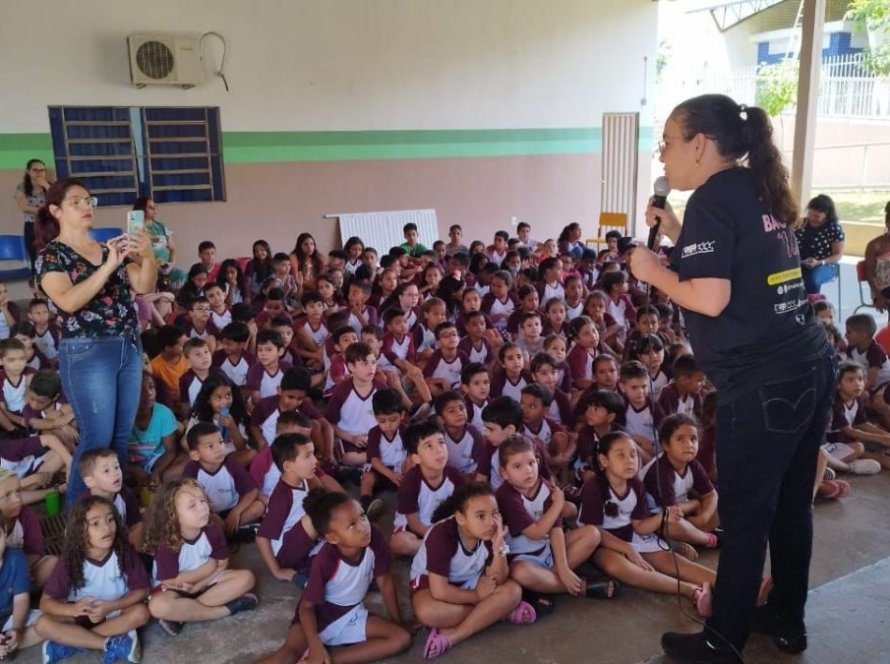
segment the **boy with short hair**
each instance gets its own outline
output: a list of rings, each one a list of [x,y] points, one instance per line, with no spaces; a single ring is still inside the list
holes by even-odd
[[[435,329],[436,349],[424,364],[423,375],[433,397],[446,391],[459,388],[463,369],[469,363],[469,359],[459,348],[460,340],[456,325],[448,320],[439,324]]]
[[[487,322],[485,314],[478,310],[474,310],[463,315],[464,326],[466,335],[461,340],[459,347],[467,356],[471,362],[477,362],[487,366],[492,364],[496,358],[493,347],[486,334]],[[460,318],[457,325],[460,332]],[[478,293],[473,293],[478,299]]]
[[[25,351],[26,367],[37,371],[43,368],[52,368],[52,363],[45,357],[36,344],[36,332],[34,326],[30,321],[22,320],[15,324],[11,330],[11,337],[19,341],[24,345]]]
[[[448,465],[449,456],[442,430],[435,424],[429,421],[410,425],[406,430],[403,439],[413,465],[406,473],[398,489],[396,516],[394,520],[394,531],[389,542],[394,554],[407,556],[416,554],[420,547],[424,536],[432,524],[432,515],[438,505],[452,494],[454,490],[464,482],[464,478],[458,470]]]
[[[57,365],[58,347],[60,336],[58,328],[51,324],[52,316],[46,301],[40,298],[34,298],[29,302],[28,317],[34,327],[35,335],[34,343],[43,356],[53,365]]]
[[[209,282],[204,289],[204,294],[210,307],[210,324],[212,324],[217,336],[219,335],[219,331],[232,322],[232,314],[226,302],[226,297],[225,292],[222,286],[216,282]]]
[[[427,249],[424,245],[418,242],[418,229],[415,223],[409,222],[404,225],[403,230],[405,241],[399,246],[406,251],[408,256],[412,258],[419,258]]]
[[[310,419],[312,430],[311,436],[317,450],[330,452],[331,444],[325,440],[332,436],[333,430],[308,395],[311,390],[311,375],[302,367],[293,367],[285,371],[275,394],[261,399],[253,411],[249,428],[250,435],[260,451],[264,450],[275,437],[277,430],[277,422],[281,415],[288,412],[300,412]]]
[[[548,417],[547,413],[553,401],[552,395],[547,388],[535,382],[521,389],[520,404],[523,414],[523,423],[520,433],[526,437],[540,442],[547,454],[546,461],[553,472],[566,472],[575,455],[576,447],[563,427]]]
[[[285,372],[289,369],[290,365],[280,360],[284,353],[284,342],[280,334],[274,330],[265,329],[259,331],[257,335],[257,363],[249,369],[246,381],[246,386],[250,393],[251,402],[256,406],[264,398],[275,395]]]
[[[386,332],[383,338],[381,351],[380,364],[382,369],[398,369],[404,374],[410,365],[415,362],[415,351],[413,339],[409,332],[406,312],[397,306],[393,306],[383,311],[383,320]]]
[[[183,355],[189,363],[189,369],[179,379],[179,414],[181,419],[187,419],[193,408],[195,401],[203,386],[205,380],[217,370],[212,366],[212,357],[210,347],[204,339],[192,337],[183,345]]]
[[[654,305],[642,305],[636,309],[635,318],[635,327],[627,336],[624,347],[624,360],[635,360],[637,357],[637,348],[640,340],[649,335],[657,335],[661,337],[659,330],[659,314],[658,310]]]
[[[890,360],[883,349],[874,338],[877,330],[874,318],[867,314],[855,314],[846,319],[846,335],[849,359],[862,366],[865,373],[865,389],[868,395],[869,404],[877,413],[884,428],[890,428],[890,409],[884,396],[886,388],[890,382]]]
[[[443,435],[448,449],[449,464],[457,469],[469,480],[482,479],[477,472],[479,466],[485,453],[485,444],[480,430],[469,423],[466,403],[463,396],[455,390],[448,390],[439,395],[434,401],[434,408],[442,424]]]
[[[45,369],[35,373],[28,386],[25,407],[22,412],[23,424],[30,433],[50,433],[58,437],[71,453],[79,437],[72,406],[63,400],[61,380],[55,371]]]
[[[2,368],[0,375],[0,386],[2,401],[0,405],[0,424],[6,430],[12,432],[18,429],[24,429],[24,420],[22,416],[25,407],[27,390],[32,376],[37,372],[33,369],[27,366],[27,351],[24,343],[14,336],[0,342],[0,364]]]
[[[161,352],[150,361],[153,376],[164,385],[170,398],[176,403],[180,401],[179,386],[179,379],[189,370],[189,364],[183,354],[183,347],[188,338],[180,328],[170,325],[159,328],[156,337]]]
[[[242,390],[242,396],[250,396],[246,393],[247,376],[250,368],[256,362],[256,358],[246,350],[250,336],[249,327],[244,323],[235,321],[225,326],[220,333],[220,347],[213,355],[213,365],[223,372],[232,382]]]
[[[217,277],[220,268],[220,264],[216,263],[216,248],[213,242],[206,240],[199,243],[198,250],[200,260],[207,274],[207,282],[215,281]]]
[[[261,518],[265,510],[265,504],[257,498],[258,491],[255,482],[245,467],[238,462],[233,455],[227,455],[221,434],[215,424],[207,422],[198,422],[189,431],[186,437],[191,461],[183,468],[183,476],[193,478],[201,484],[210,500],[211,510],[223,519],[225,533],[231,537],[243,526],[253,523]]]
[[[331,336],[333,343],[333,351],[330,356],[330,363],[324,388],[324,397],[329,398],[334,388],[348,377],[349,371],[345,361],[345,350],[352,344],[358,341],[357,335],[353,328],[348,326],[342,326],[334,331]]]
[[[406,409],[400,394],[394,389],[386,388],[377,391],[372,398],[372,406],[377,423],[368,433],[367,457],[368,465],[362,475],[360,487],[360,502],[368,517],[373,520],[378,516],[383,504],[379,498],[374,498],[374,494],[382,489],[397,490],[401,483],[406,466],[407,453],[403,441],[403,427]]]
[[[142,532],[142,517],[139,500],[133,492],[123,484],[123,472],[116,452],[108,447],[85,451],[78,462],[78,469],[87,488],[81,497],[98,496],[109,500],[114,506],[129,531],[129,541],[134,547],[140,545]]]
[[[540,352],[533,357],[530,364],[530,372],[534,382],[545,387],[552,396],[552,401],[545,416],[570,431],[574,428],[575,418],[570,396],[559,386],[559,374],[560,364],[553,355],[545,352]]]
[[[497,397],[482,412],[483,423],[484,427],[483,434],[486,445],[486,451],[477,470],[492,486],[496,490],[504,481],[500,471],[499,446],[509,437],[520,432],[523,425],[523,412],[519,402],[509,397]],[[551,479],[551,474],[549,468],[545,463],[546,453],[539,441],[533,440],[536,456],[538,460],[539,474],[544,479]]]
[[[665,417],[676,413],[687,414],[693,417],[698,421],[702,421],[702,397],[701,393],[705,380],[705,375],[692,355],[682,355],[675,360],[672,370],[673,379],[662,390],[657,402]]]
[[[529,313],[535,313],[539,312],[540,301],[539,294],[535,287],[529,284],[525,284],[517,289],[516,294],[520,306],[513,311],[507,321],[507,331],[513,339],[517,338],[520,334],[521,321],[524,314]]]
[[[294,337],[293,322],[289,315],[283,313],[272,318],[269,322],[269,328],[278,332],[282,339],[284,346],[284,353],[281,359],[286,363],[292,366],[296,366],[302,363],[295,348]]]
[[[625,422],[625,405],[623,399],[613,390],[589,390],[584,393],[578,403],[578,411],[580,415],[578,421],[582,423],[578,434],[577,453],[577,463],[582,473],[591,472],[598,462],[596,458],[598,441],[601,437],[610,432],[623,431],[623,426]],[[580,479],[585,480],[586,476],[582,474]]]
[[[273,577],[292,583],[302,589],[308,580],[309,563],[319,544],[319,538],[303,508],[303,501],[313,487],[320,485],[315,473],[317,463],[311,439],[307,436],[299,433],[290,433],[277,436],[270,447],[275,466],[280,470],[280,478],[269,496],[267,509],[257,533],[256,544],[262,558]]]
[[[490,375],[488,370],[481,362],[472,362],[465,366],[461,374],[461,392],[464,396],[469,423],[476,427],[479,431],[483,431],[483,422],[482,413],[489,404],[490,390]]]
[[[369,298],[370,298],[372,290],[370,282],[363,280],[355,280],[349,283],[347,298],[347,302],[349,310],[349,324],[357,335],[361,333],[361,329],[366,325],[370,324],[375,326],[379,323],[377,310],[367,304]]]
[[[652,399],[649,393],[650,379],[648,370],[640,361],[632,360],[622,364],[619,376],[619,390],[626,404],[624,429],[637,444],[640,451],[641,464],[645,464],[659,453],[657,431],[664,417],[662,410]]]
[[[285,296],[283,290],[277,287],[273,287],[268,290],[263,301],[263,309],[256,315],[256,322],[259,328],[269,328],[272,320],[279,316],[286,316],[292,323],[292,320],[287,312],[285,301]]]
[[[323,346],[329,334],[329,329],[326,325],[324,317],[325,307],[324,299],[318,291],[309,290],[303,293],[301,300],[304,316],[297,320],[294,327],[297,341],[297,350],[304,362],[311,363],[314,368],[320,370],[323,365],[324,359]]]
[[[519,347],[527,358],[532,358],[542,351],[543,347],[543,323],[539,312],[536,311],[532,312],[525,312],[521,315],[519,333],[515,342]]]
[[[529,223],[522,221],[517,226],[517,236],[522,245],[526,247],[531,251],[535,251],[540,243],[536,240],[531,238],[531,227]]]
[[[494,235],[493,244],[487,247],[487,254],[490,261],[496,266],[500,266],[506,256],[508,249],[509,233],[503,230],[499,230]]]
[[[454,224],[449,227],[448,235],[449,241],[445,246],[446,256],[450,257],[457,253],[468,253],[468,249],[466,245],[462,244],[462,227],[458,224]]]

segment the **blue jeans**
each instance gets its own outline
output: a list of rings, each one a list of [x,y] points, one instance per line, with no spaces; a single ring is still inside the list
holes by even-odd
[[[828,265],[817,266],[813,268],[801,267],[806,294],[820,294],[822,285],[831,281],[838,276],[838,265],[834,264],[826,264]]]
[[[808,587],[808,576],[812,547],[812,501],[818,452],[824,438],[828,413],[836,386],[836,359],[826,356],[786,367],[781,377],[767,382],[718,409],[716,422],[717,462],[719,477],[719,512],[725,535],[721,550],[714,594],[713,613],[707,624],[706,633],[714,629],[738,649],[743,648],[749,634],[765,560],[766,548],[769,544],[774,587],[769,598],[770,609],[791,624],[802,624]],[[710,634],[710,641],[717,646],[724,645],[722,640]]]
[[[86,451],[110,447],[118,453],[121,469],[125,469],[127,442],[133,428],[141,392],[142,352],[140,341],[122,337],[76,338],[63,339],[59,345],[59,371],[64,393],[71,405],[79,427],[80,440],[75,450],[65,503],[69,509],[86,488],[77,468],[80,458]]]

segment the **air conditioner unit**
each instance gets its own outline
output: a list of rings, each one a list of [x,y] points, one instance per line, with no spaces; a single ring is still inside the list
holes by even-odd
[[[200,36],[188,34],[152,33],[133,33],[127,37],[129,54],[131,81],[139,88],[149,85],[173,85],[190,88],[204,81],[205,75],[200,46]]]

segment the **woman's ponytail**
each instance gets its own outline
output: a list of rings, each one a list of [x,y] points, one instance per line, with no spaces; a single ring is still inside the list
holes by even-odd
[[[780,152],[773,141],[773,134],[771,122],[765,111],[758,107],[742,107],[742,113],[747,117],[742,126],[743,140],[747,150],[747,165],[756,182],[764,205],[773,214],[775,218],[789,226],[793,226],[799,223],[799,213],[788,184],[788,172],[783,163]]]

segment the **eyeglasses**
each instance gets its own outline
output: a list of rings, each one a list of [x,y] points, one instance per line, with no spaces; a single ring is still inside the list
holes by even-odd
[[[76,196],[65,199],[70,202],[73,207],[78,208],[84,208],[88,207],[93,208],[98,205],[98,199],[95,197],[83,197]]]
[[[670,145],[669,141],[679,141],[684,140],[682,136],[665,136],[663,140],[659,141],[657,144],[657,149],[659,154],[662,155],[667,149]]]

